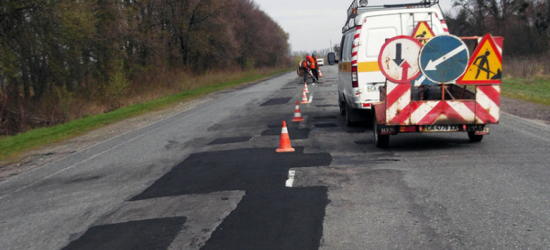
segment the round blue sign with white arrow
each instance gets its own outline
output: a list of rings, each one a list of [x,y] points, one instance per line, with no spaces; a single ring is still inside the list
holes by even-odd
[[[451,35],[441,35],[431,38],[422,48],[419,57],[419,65],[423,75],[433,82],[442,83],[446,83],[453,82],[465,73],[469,60],[469,52],[465,43],[458,37]]]

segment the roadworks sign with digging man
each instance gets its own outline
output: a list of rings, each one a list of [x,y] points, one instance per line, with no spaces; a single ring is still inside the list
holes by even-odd
[[[483,38],[470,60],[466,73],[457,80],[457,84],[497,84],[501,83],[502,73],[502,56],[492,37],[488,34],[483,37]]]

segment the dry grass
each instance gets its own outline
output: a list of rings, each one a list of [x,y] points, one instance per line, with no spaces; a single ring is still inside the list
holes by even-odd
[[[522,78],[530,80],[537,79],[543,79],[550,80],[550,52],[542,55],[536,56],[532,56],[517,58],[503,58],[504,65],[503,66],[503,70],[504,74],[508,77],[518,78]]]
[[[249,76],[261,74],[267,74],[277,70],[271,69],[261,69],[257,70],[249,71],[244,72],[240,70],[230,70],[206,72],[201,75],[195,75],[186,71],[172,72],[162,72],[150,74],[145,78],[139,79],[135,79],[129,89],[126,96],[122,100],[123,105],[126,106],[153,100],[166,96],[172,95],[202,87],[215,85],[224,82],[232,81]]]
[[[244,72],[238,69],[230,70],[206,72],[200,75],[193,74],[186,71],[162,71],[145,73],[131,80],[129,86],[123,89],[116,89],[116,91],[124,91],[120,94],[115,93],[114,96],[120,96],[120,98],[109,99],[99,98],[94,98],[98,101],[91,100],[87,102],[83,100],[85,98],[76,98],[67,93],[63,94],[64,100],[60,100],[56,102],[55,110],[65,110],[63,117],[60,121],[66,122],[71,120],[112,111],[119,108],[133,105],[150,101],[202,87],[215,85],[223,82],[227,82],[258,74],[268,74],[279,69],[259,69]],[[56,113],[61,115],[61,112]]]

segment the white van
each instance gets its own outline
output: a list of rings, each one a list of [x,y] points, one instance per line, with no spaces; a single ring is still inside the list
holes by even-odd
[[[338,93],[340,113],[346,116],[346,123],[350,125],[364,118],[361,112],[371,110],[372,103],[380,100],[379,87],[384,85],[386,79],[378,67],[378,57],[382,46],[387,39],[400,35],[413,36],[421,30],[416,27],[423,28],[425,32],[428,25],[428,35],[424,32],[416,37],[421,41],[420,37],[429,37],[448,33],[448,29],[440,9],[438,1],[428,1],[424,0],[420,3],[398,4],[375,6],[369,6],[366,0],[354,0],[347,11],[348,17],[346,23],[342,30],[342,37],[339,54]]]

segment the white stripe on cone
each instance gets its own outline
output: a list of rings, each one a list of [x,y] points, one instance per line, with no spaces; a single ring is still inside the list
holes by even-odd
[[[300,103],[309,103],[307,99],[306,93],[304,91],[302,97],[302,102]]]

